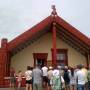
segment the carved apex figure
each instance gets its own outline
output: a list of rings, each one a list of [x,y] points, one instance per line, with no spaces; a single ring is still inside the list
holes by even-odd
[[[52,5],[51,7],[53,10],[51,14],[53,16],[57,16],[56,8],[55,5]]]

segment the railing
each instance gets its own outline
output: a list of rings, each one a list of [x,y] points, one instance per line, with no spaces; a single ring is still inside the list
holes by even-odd
[[[10,85],[10,77],[4,77],[4,85],[5,87],[9,87]],[[24,77],[22,77],[22,85],[20,86],[24,87],[26,83],[26,78]],[[17,76],[16,79],[16,87],[18,85],[17,80]]]

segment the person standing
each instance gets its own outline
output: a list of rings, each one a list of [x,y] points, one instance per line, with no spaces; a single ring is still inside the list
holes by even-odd
[[[53,76],[53,67],[51,66],[49,67],[48,76],[48,90],[51,90],[51,86],[50,83],[51,79]]]
[[[85,75],[85,89],[88,90],[88,81],[87,77],[88,71],[86,67],[82,64],[82,71]]]
[[[76,90],[76,88],[77,82],[75,81],[77,81],[75,75],[74,68],[71,68],[70,72],[71,71],[70,75],[69,73],[70,81],[70,90]]]
[[[48,73],[48,69],[44,64],[44,67],[42,67],[43,77],[43,86],[46,87],[47,90],[48,79],[48,75],[47,77]]]
[[[90,90],[90,64],[89,66],[88,73],[87,73],[88,85],[88,90]]]
[[[15,90],[16,82],[16,77],[15,70],[12,66],[10,69],[10,86],[11,90]]]
[[[78,65],[78,69],[79,69],[76,73],[77,85],[77,89],[80,90],[85,90],[84,87],[85,89],[86,78],[85,80],[86,76],[85,74],[82,70],[82,65],[80,65],[82,64]]]
[[[57,67],[59,71],[61,84],[61,90],[65,90],[65,82],[63,76],[64,78],[64,73],[63,66],[57,66]]]
[[[60,74],[59,70],[55,67],[53,71],[53,77],[51,78],[51,82],[50,82],[52,89],[53,90],[62,90],[62,86],[61,83],[64,83],[64,79],[63,78]]]
[[[42,71],[41,71],[39,66],[38,65],[33,69],[32,73],[33,81],[33,90],[42,90]]]
[[[17,78],[18,86],[18,90],[20,90],[22,81],[22,71],[20,69],[18,72]]]
[[[29,66],[27,66],[27,71],[25,72],[26,82],[26,90],[32,90],[32,68]]]
[[[64,76],[65,86],[66,90],[70,90],[70,85],[69,87],[70,83],[70,79],[69,75],[70,73],[70,69],[69,71],[67,66],[65,66],[64,72]]]

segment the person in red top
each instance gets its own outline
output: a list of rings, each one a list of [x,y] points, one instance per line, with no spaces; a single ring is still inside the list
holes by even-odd
[[[10,88],[14,90],[15,88],[16,82],[16,78],[15,71],[13,67],[11,67],[10,72]]]

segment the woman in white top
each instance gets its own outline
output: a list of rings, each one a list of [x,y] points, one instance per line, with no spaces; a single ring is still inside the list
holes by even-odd
[[[25,72],[26,82],[26,90],[32,90],[32,68],[29,66],[27,66],[27,71]]]
[[[69,73],[70,81],[70,90],[76,90],[76,80],[75,73],[73,68],[72,67],[70,71],[72,72]]]

